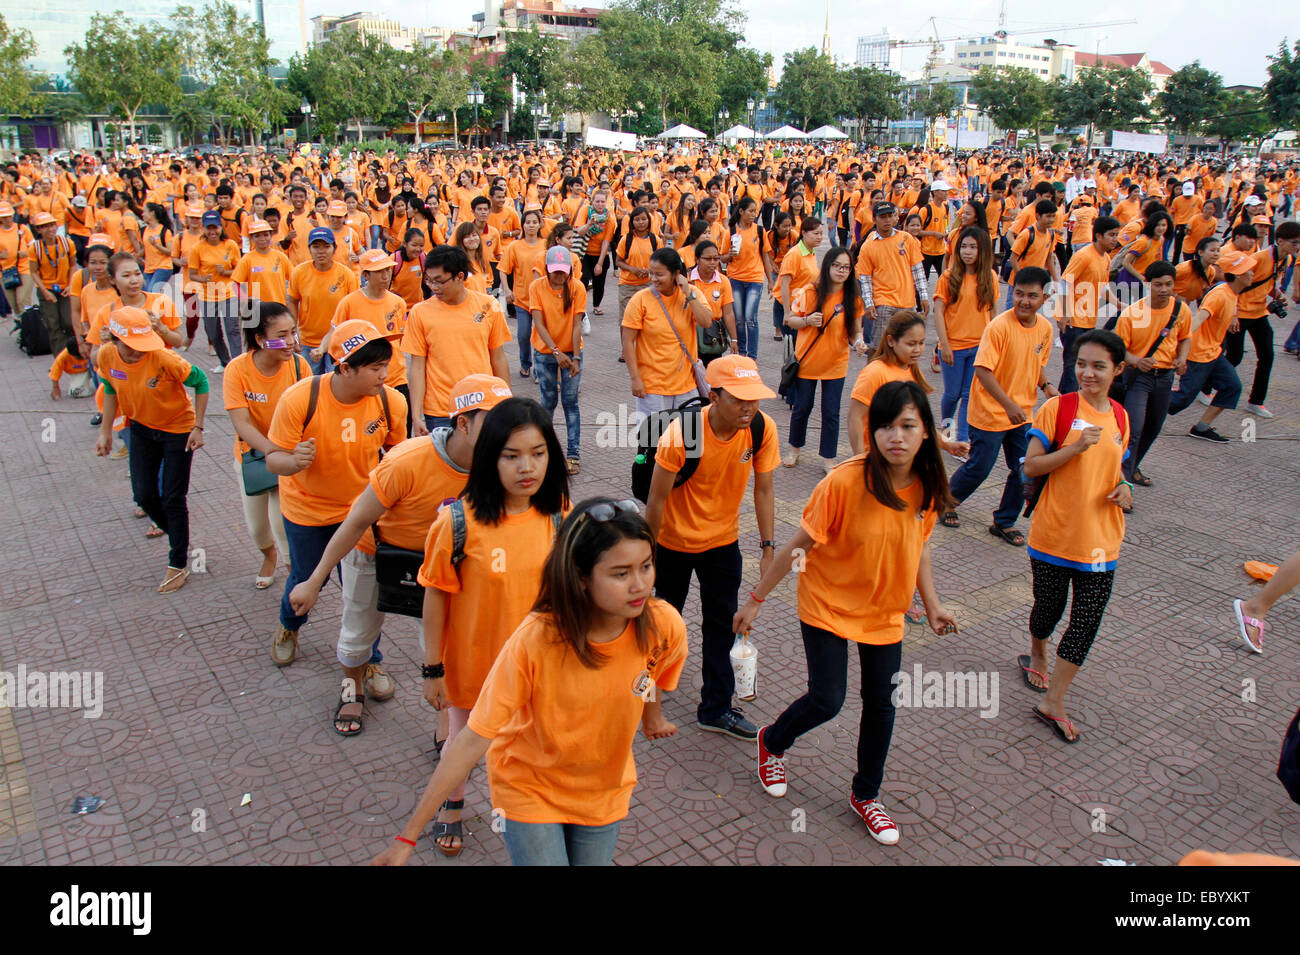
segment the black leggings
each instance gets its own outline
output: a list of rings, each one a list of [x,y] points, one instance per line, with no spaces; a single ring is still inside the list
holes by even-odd
[[[1274,359],[1273,332],[1268,315],[1257,318],[1239,318],[1240,331],[1227,333],[1223,341],[1224,352],[1230,364],[1234,367],[1239,366],[1244,356],[1245,337],[1248,332],[1255,347],[1257,362],[1248,402],[1255,405],[1263,405],[1266,398]]]
[[[923,254],[923,267],[924,273],[928,281],[932,270],[937,275],[942,272],[942,265],[944,257],[944,252],[936,255]]]
[[[585,254],[582,260],[582,280],[584,285],[593,292],[592,307],[599,307],[603,299],[606,279],[608,272],[608,262],[600,274],[595,274],[594,269],[600,259],[599,255]]]
[[[1096,637],[1113,585],[1114,571],[1090,571],[1060,566],[1031,557],[1034,603],[1031,611],[1029,629],[1034,640],[1048,640],[1064,612],[1067,598],[1072,582],[1074,593],[1068,625],[1060,640],[1057,655],[1060,659],[1081,667]]]
[[[844,705],[847,689],[847,651],[852,642],[829,631],[800,622],[808,668],[808,692],[789,706],[765,732],[764,743],[773,754],[781,755],[802,735],[834,718]],[[861,670],[862,709],[857,750],[857,770],[852,783],[853,796],[861,801],[878,797],[892,736],[895,716],[893,693],[901,663],[901,641],[887,645],[857,644]]]

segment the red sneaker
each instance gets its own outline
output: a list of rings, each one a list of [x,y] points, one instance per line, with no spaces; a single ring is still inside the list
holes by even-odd
[[[759,780],[768,794],[774,797],[784,797],[787,791],[786,772],[786,757],[778,756],[767,750],[764,743],[764,735],[768,727],[764,727],[759,730],[757,737],[758,753],[758,767],[757,772]]]
[[[895,822],[887,813],[878,799],[860,801],[850,794],[850,805],[854,812],[863,820],[872,836],[880,843],[886,845],[895,845],[899,840],[899,831]]]

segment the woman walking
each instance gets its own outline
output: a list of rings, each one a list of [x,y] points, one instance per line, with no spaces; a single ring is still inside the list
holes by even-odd
[[[944,390],[941,400],[942,429],[959,442],[969,441],[967,410],[975,368],[974,362],[983,330],[991,321],[1000,283],[993,267],[993,252],[989,232],[976,226],[968,226],[962,230],[947,269],[938,279],[933,296],[933,310]]]

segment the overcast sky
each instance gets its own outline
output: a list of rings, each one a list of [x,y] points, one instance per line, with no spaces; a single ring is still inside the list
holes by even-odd
[[[1050,36],[1084,50],[1117,53],[1144,52],[1175,69],[1198,58],[1204,65],[1222,74],[1227,84],[1262,84],[1266,78],[1266,55],[1276,52],[1280,37],[1275,31],[1277,6],[1274,0],[1239,0],[1229,5],[1188,0],[1162,0],[1149,11],[1142,5],[1116,0],[1094,0],[1074,18],[1059,4],[1048,11],[1045,4],[1008,0],[1008,31],[1025,30],[1024,40],[1037,41]],[[988,33],[996,28],[1000,0],[928,0],[897,15],[897,2],[831,3],[830,28],[832,52],[838,59],[851,62],[855,57],[857,36],[887,29],[906,39],[925,39],[932,35],[929,18],[934,16],[941,37]],[[739,0],[739,6],[748,14],[747,39],[750,46],[772,52],[778,67],[785,52],[809,46],[820,48],[825,27],[826,1],[810,0],[793,5],[787,0]],[[449,0],[306,0],[307,18],[324,13],[339,15],[362,9],[388,16],[407,26],[468,27],[470,14],[482,9],[480,3]],[[904,69],[920,69],[928,50],[923,47],[905,50]],[[1135,24],[1066,31],[1058,27],[1077,24],[1137,19]],[[601,0],[573,0],[572,5],[604,6]],[[804,14],[802,22],[792,21],[792,8]],[[1231,10],[1231,28],[1223,23],[1224,10]],[[1300,20],[1293,38],[1300,39]],[[1045,33],[1043,27],[1059,28]]]

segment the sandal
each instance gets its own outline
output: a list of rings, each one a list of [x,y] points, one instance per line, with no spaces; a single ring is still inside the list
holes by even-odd
[[[158,594],[168,594],[176,592],[183,587],[190,575],[189,566],[182,568],[176,568],[168,567],[168,573],[157,589]]]
[[[1054,730],[1058,737],[1067,743],[1072,744],[1078,741],[1080,734],[1072,722],[1067,718],[1058,718],[1047,715],[1036,706],[1031,709],[1036,717]],[[1065,726],[1073,736],[1068,735]]]
[[[1265,621],[1245,614],[1243,600],[1235,599],[1233,603],[1233,607],[1239,627],[1239,635],[1242,641],[1253,653],[1262,654],[1263,640],[1266,627]],[[1254,641],[1250,637],[1248,627],[1256,628],[1258,635]]]
[[[1026,540],[1022,532],[1013,527],[1009,528],[1004,528],[995,524],[989,527],[989,533],[1001,539],[1014,546],[1020,547],[1025,546]]]
[[[948,528],[958,528],[961,526],[957,512],[953,511],[949,511],[942,514],[939,519],[939,523]]]
[[[576,458],[568,458],[566,461],[566,470],[569,475],[578,475],[580,472],[580,461]]]
[[[1151,480],[1144,475],[1140,470],[1135,470],[1133,475],[1130,479],[1130,483],[1142,487],[1148,487],[1152,486]]]
[[[1048,691],[1049,687],[1049,679],[1047,675],[1030,667],[1031,657],[1028,655],[1022,655],[1017,658],[1017,663],[1023,672],[1022,674],[1025,684],[1032,690],[1039,693],[1044,693]],[[1029,679],[1029,674],[1033,674],[1039,677],[1043,682],[1041,686],[1034,685]]]
[[[461,820],[451,822],[438,822],[434,824],[433,836],[436,846],[443,855],[449,857],[457,857],[463,850],[463,824]],[[458,800],[446,800],[440,809],[454,811],[464,810],[464,799]],[[460,844],[453,847],[447,847],[437,840],[448,837],[460,840]]]
[[[138,519],[147,517],[146,512],[141,508],[137,506],[133,513],[133,517]]]
[[[148,539],[156,539],[164,536],[165,532],[155,524],[151,524],[150,529],[146,532],[145,537]]]
[[[347,702],[341,696],[333,717],[333,727],[336,734],[346,737],[358,736],[363,730],[363,719],[365,696],[361,695],[356,699]],[[341,716],[341,711],[344,706],[358,705],[362,705],[362,711],[353,716]],[[341,729],[340,724],[356,724],[356,729]]]

